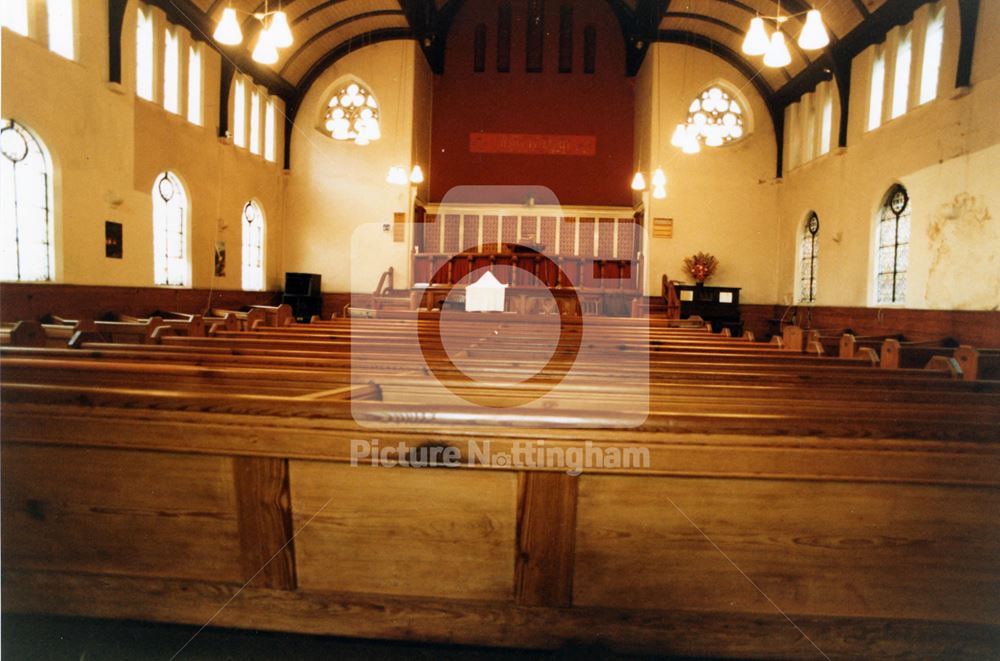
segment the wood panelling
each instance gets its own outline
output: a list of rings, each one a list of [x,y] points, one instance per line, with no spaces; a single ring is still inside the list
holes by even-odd
[[[156,310],[200,313],[211,307],[237,309],[246,305],[270,305],[279,302],[279,294],[275,292],[248,292],[232,290],[185,289],[157,287],[130,287],[27,283],[5,283],[0,286],[0,318],[4,323],[37,318],[50,313],[66,318],[95,319],[109,312],[140,316],[145,316]]]
[[[5,444],[2,454],[3,542],[4,568],[26,568],[193,579],[241,583],[242,577],[232,461],[223,457],[76,448],[54,448]]]
[[[241,560],[244,580],[256,586],[280,589],[295,589],[295,575],[287,461],[282,459],[255,457],[235,457],[232,463],[238,503],[238,516],[241,545]]]
[[[572,602],[572,588],[577,490],[577,478],[564,473],[540,472],[519,472],[518,525],[518,550],[515,582],[517,603],[530,606],[570,606]]]
[[[838,334],[850,329],[858,336],[877,336],[900,333],[914,339],[936,339],[951,337],[959,342],[980,347],[1000,347],[1000,311],[926,310],[883,308],[812,306],[800,306],[791,310],[784,306],[742,304],[741,309],[746,329],[753,331],[758,338],[764,338],[768,331],[768,320],[784,318],[791,320],[792,311],[803,330],[820,329],[825,334]]]
[[[595,222],[594,218],[580,218],[579,225],[578,255],[594,255],[594,232]]]
[[[614,9],[604,0],[575,0],[571,3],[535,0],[466,0],[455,13],[444,45],[444,71],[435,77],[432,128],[435,147],[431,156],[430,202],[443,201],[458,186],[494,186],[495,203],[522,203],[532,186],[545,187],[563,205],[633,205],[632,193],[627,184],[633,165],[634,79],[627,76],[622,60],[627,48],[634,47],[624,39]],[[483,153],[470,149],[471,143],[486,134],[527,135],[560,144],[572,136],[583,136],[596,147],[567,155],[563,149],[506,150],[502,153]],[[483,72],[475,73],[477,45],[476,28],[486,24],[487,56]],[[572,34],[560,37],[563,6],[572,4]],[[582,40],[584,48],[572,51],[567,36]],[[586,51],[586,67],[581,67],[580,51]],[[488,41],[496,35],[496,48]],[[571,73],[564,68],[571,62]]]
[[[572,255],[576,254],[576,218],[570,217],[565,217],[560,227],[559,242],[559,255]]]
[[[775,613],[775,605],[790,614],[884,617],[995,623],[1000,617],[1000,568],[996,564],[997,530],[982,527],[983,512],[998,512],[1000,495],[993,489],[908,485],[809,482],[790,487],[789,483],[730,479],[636,479],[584,476],[580,479],[574,600],[575,604],[666,609],[741,611],[762,614]]]
[[[482,599],[507,600],[512,599],[515,542],[516,474],[438,469],[373,468],[291,461],[292,506],[296,530],[300,530],[295,542],[299,586],[304,589]]]

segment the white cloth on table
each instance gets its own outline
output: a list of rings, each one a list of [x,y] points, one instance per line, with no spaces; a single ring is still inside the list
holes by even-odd
[[[505,308],[505,293],[507,285],[500,283],[491,272],[487,271],[478,281],[467,286],[465,308],[466,312],[503,312]]]

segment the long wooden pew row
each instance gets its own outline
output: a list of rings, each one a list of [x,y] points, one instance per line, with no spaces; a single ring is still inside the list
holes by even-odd
[[[403,405],[386,412],[382,404],[259,400],[4,384],[4,609],[202,624],[215,614],[214,625],[509,646],[559,647],[570,642],[665,654],[805,658],[822,652],[831,658],[908,655],[979,659],[996,653],[998,593],[996,506],[1000,456],[985,434],[974,440],[944,421],[928,421],[938,440],[831,433],[822,435],[789,419],[780,435],[721,431],[709,412],[672,424],[660,418],[632,432],[567,427],[567,414],[518,412],[516,429],[495,415],[469,410],[462,425],[448,424],[448,412]],[[564,471],[493,464],[450,469],[350,466],[350,447],[360,439],[454,446],[469,460],[469,441],[490,442],[497,457],[512,455],[519,440],[565,450],[649,448],[649,467],[637,469],[598,468],[574,477]],[[408,411],[410,423],[395,426],[387,420]]]

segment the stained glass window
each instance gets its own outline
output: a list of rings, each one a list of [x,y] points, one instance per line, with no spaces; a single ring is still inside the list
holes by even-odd
[[[818,242],[819,218],[815,212],[811,212],[807,218],[803,230],[800,248],[800,288],[799,301],[805,303],[815,302],[818,260]]]
[[[0,188],[3,192],[0,199],[0,279],[10,281],[45,281],[52,280],[50,172],[48,160],[39,142],[23,127],[9,120],[2,120],[0,136]]]
[[[911,206],[907,191],[902,185],[895,185],[888,193],[879,212],[878,223],[878,237],[876,275],[877,303],[901,303],[905,302],[910,235]]]
[[[264,216],[260,207],[256,202],[251,200],[246,203],[243,209],[242,220],[242,286],[244,290],[264,290],[264,261],[263,257],[264,243]]]
[[[154,234],[154,281],[156,285],[177,286],[188,286],[190,272],[187,246],[188,198],[183,186],[177,177],[171,172],[164,172],[157,177],[152,190]]]
[[[364,145],[381,137],[379,122],[379,106],[374,96],[369,90],[355,82],[352,82],[332,96],[328,102],[323,127],[335,140],[352,140],[359,145]]]
[[[687,130],[707,146],[716,147],[741,139],[747,132],[744,109],[734,96],[716,84],[703,91],[690,105],[687,120]]]

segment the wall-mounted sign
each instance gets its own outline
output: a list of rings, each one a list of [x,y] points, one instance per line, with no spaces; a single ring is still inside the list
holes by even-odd
[[[575,156],[594,156],[596,152],[596,135],[562,135],[507,133],[485,133],[475,132],[469,134],[469,149],[471,153],[498,154],[546,155]]]

